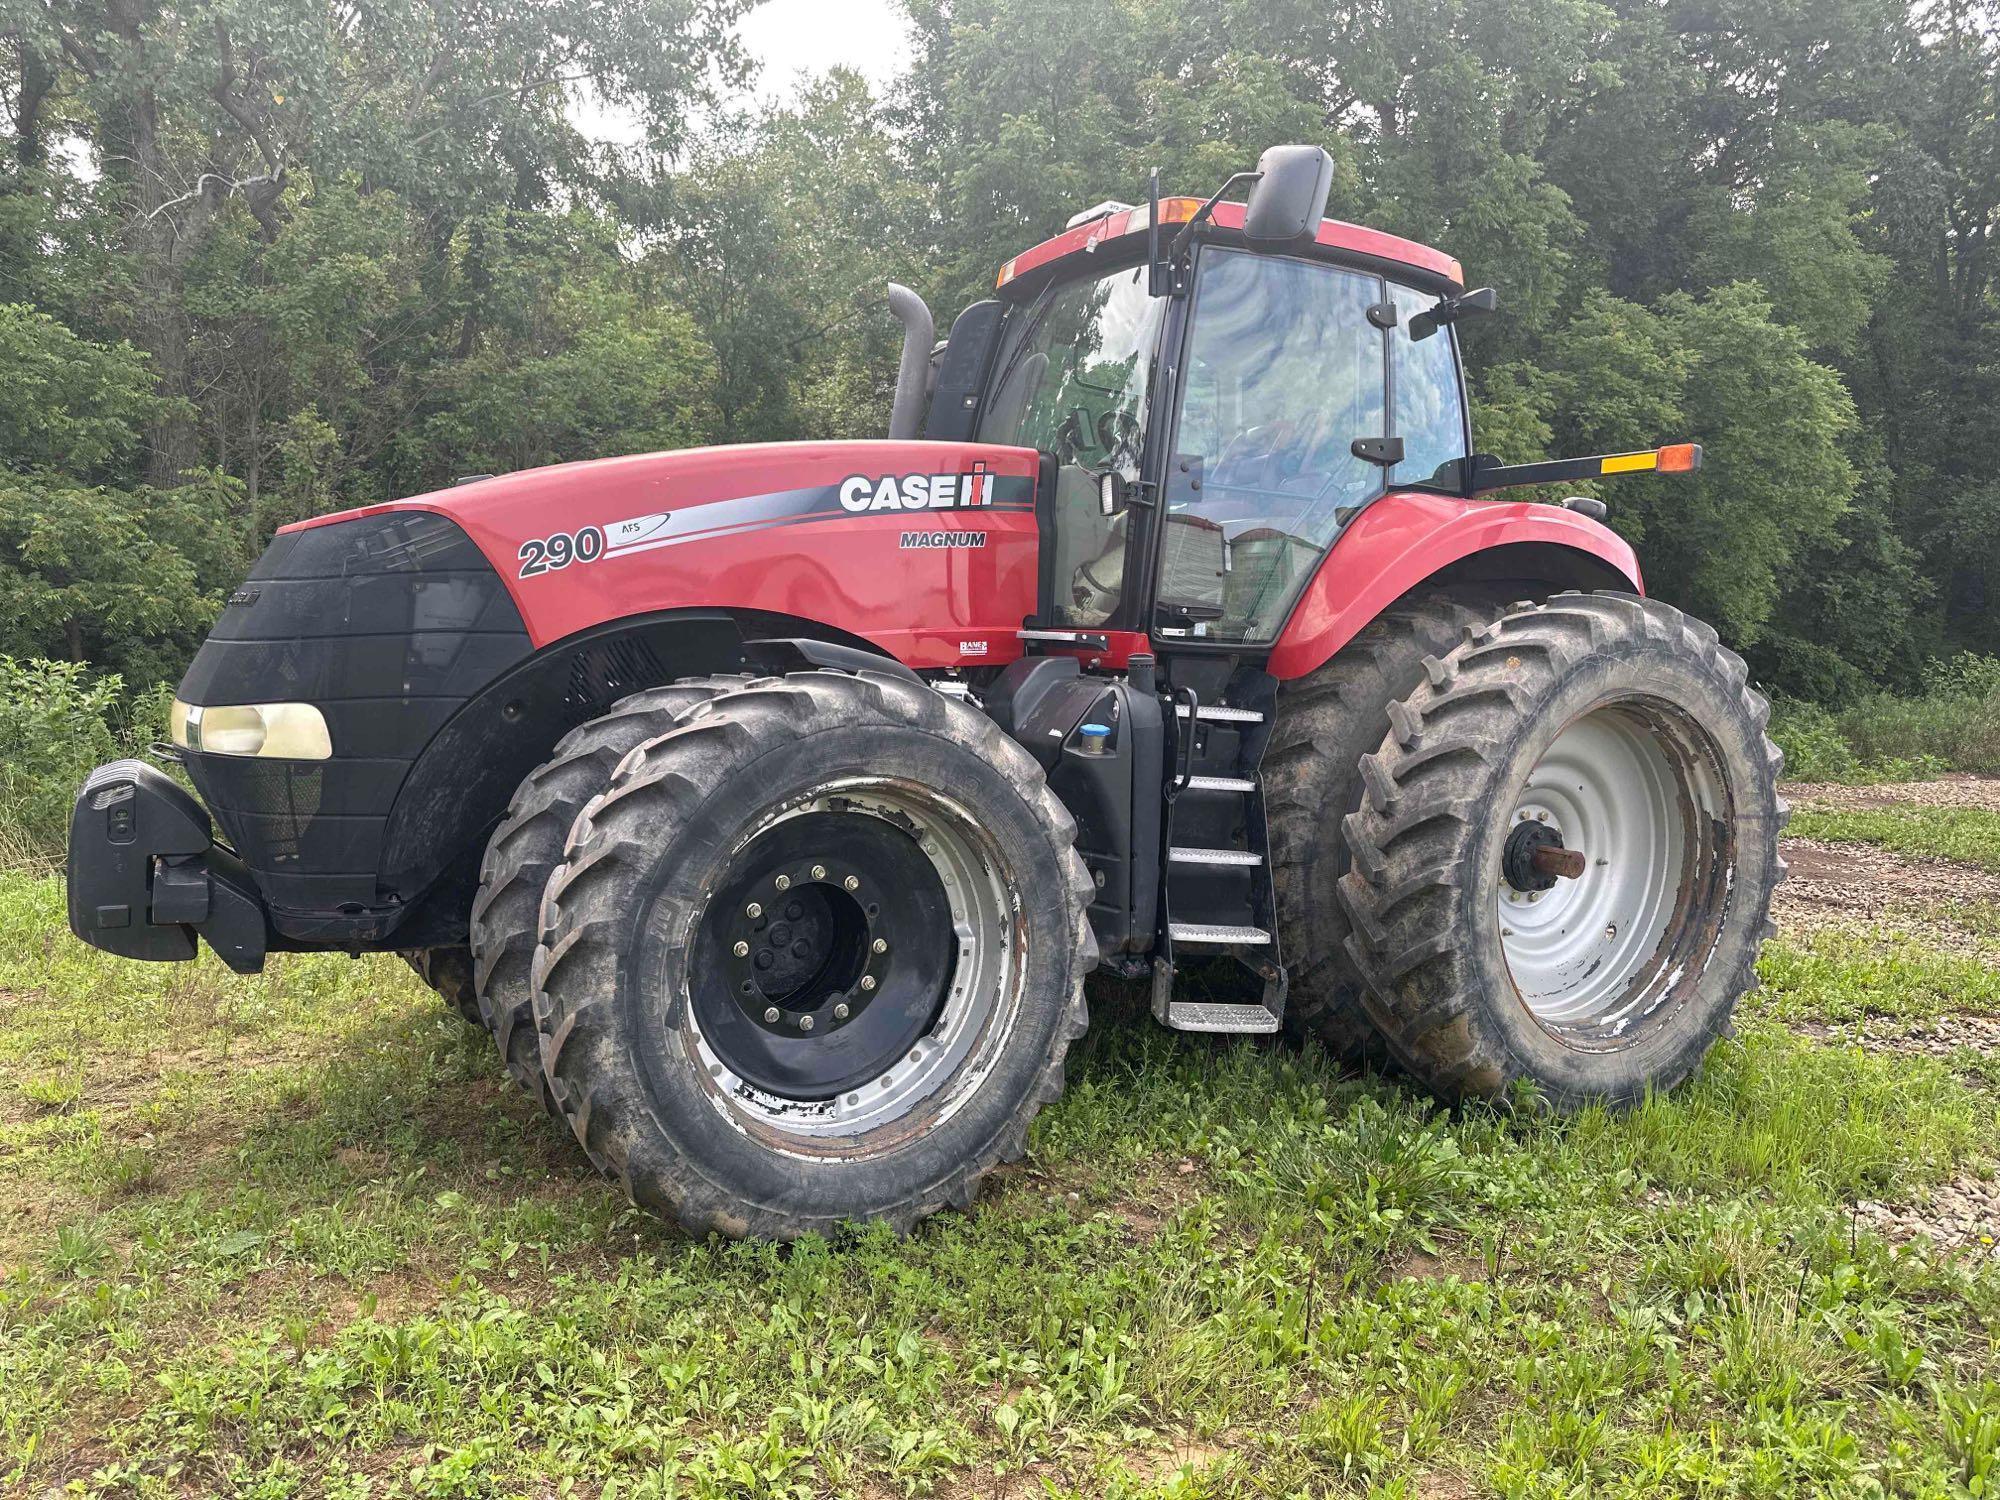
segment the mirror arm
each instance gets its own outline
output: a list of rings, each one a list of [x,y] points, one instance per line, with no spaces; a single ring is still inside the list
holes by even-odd
[[[1236,172],[1200,207],[1178,234],[1168,253],[1169,264],[1177,262],[1185,251],[1195,230],[1212,216],[1214,210],[1229,192],[1243,182],[1254,183],[1262,178],[1262,171]]]

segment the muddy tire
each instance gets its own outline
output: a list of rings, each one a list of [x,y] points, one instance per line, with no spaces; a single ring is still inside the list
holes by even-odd
[[[941,1206],[968,1206],[989,1169],[1022,1155],[1031,1118],[1062,1091],[1064,1055],[1087,1022],[1081,985],[1097,954],[1085,911],[1093,886],[1073,846],[1075,825],[1026,751],[975,710],[889,674],[817,671],[760,681],[694,710],[627,758],[575,827],[564,864],[548,880],[534,994],[545,1068],[560,1106],[590,1158],[638,1204],[695,1232],[788,1239],[853,1220],[883,1221],[901,1232]]]
[[[1400,1063],[1444,1098],[1498,1096],[1527,1081],[1555,1108],[1630,1104],[1694,1071],[1753,980],[1773,888],[1784,872],[1777,839],[1788,812],[1775,787],[1783,758],[1764,733],[1769,708],[1711,628],[1653,600],[1605,593],[1564,595],[1472,630],[1460,646],[1427,662],[1425,680],[1390,711],[1391,730],[1363,762],[1364,798],[1345,823],[1353,866],[1339,887],[1353,926],[1347,949],[1367,981],[1368,1012]]]
[[[1360,757],[1378,748],[1389,727],[1388,710],[1423,680],[1425,657],[1444,655],[1463,640],[1467,627],[1489,623],[1505,610],[1501,595],[1470,589],[1408,597],[1387,609],[1317,671],[1281,687],[1272,738],[1262,762],[1279,930],[1289,972],[1288,1027],[1315,1036],[1335,1055],[1350,1063],[1381,1063],[1388,1055],[1362,1000],[1363,980],[1345,948],[1351,928],[1338,886],[1350,863],[1341,820],[1359,806],[1362,790]]]
[[[510,1076],[552,1115],[557,1113],[542,1070],[539,1043],[533,1021],[531,971],[539,934],[540,904],[548,876],[561,861],[568,834],[583,806],[605,788],[616,765],[633,747],[666,731],[680,712],[751,680],[740,675],[688,679],[623,698],[601,717],[574,728],[557,745],[551,759],[526,777],[512,798],[503,821],[488,841],[471,915],[466,992],[476,995],[475,1017],[489,1030]]]
[[[485,1025],[475,990],[472,959],[468,949],[461,947],[399,950],[399,954],[419,977],[468,1023],[477,1026]]]

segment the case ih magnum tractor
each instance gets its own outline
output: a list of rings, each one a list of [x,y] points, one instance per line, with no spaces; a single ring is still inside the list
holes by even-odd
[[[572,463],[289,525],[234,594],[179,688],[171,737],[200,803],[155,766],[125,760],[97,769],[78,794],[69,853],[70,923],[84,940],[135,959],[189,959],[203,940],[241,972],[277,949],[397,950],[496,1041],[507,1066],[636,1202],[698,1231],[789,1237],[859,1218],[901,1226],[972,1197],[988,1169],[1020,1154],[1032,1115],[1058,1095],[1093,967],[1149,986],[1154,1017],[1177,1030],[1267,1034],[1289,1021],[1348,1056],[1387,1057],[1446,1099],[1499,1095],[1526,1081],[1557,1107],[1628,1102],[1682,1079],[1725,1025],[1765,935],[1783,811],[1763,703],[1712,629],[1642,595],[1638,563],[1595,503],[1488,499],[1511,486],[1696,465],[1695,447],[1508,467],[1472,453],[1454,322],[1493,305],[1437,250],[1323,217],[1332,167],[1314,146],[1267,151],[1244,203],[1176,198],[1101,207],[1001,268],[996,296],[964,310],[939,352],[920,301],[891,292],[907,333],[889,440],[726,447]]]

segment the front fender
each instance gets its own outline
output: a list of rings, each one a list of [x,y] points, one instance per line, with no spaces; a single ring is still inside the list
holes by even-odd
[[[1601,523],[1554,505],[1523,502],[1496,502],[1411,492],[1390,494],[1366,508],[1322,559],[1272,649],[1267,670],[1281,680],[1303,676],[1319,667],[1400,596],[1455,565],[1500,548],[1520,548],[1525,571],[1507,573],[1509,578],[1574,586],[1580,584],[1644,590],[1637,555],[1626,541]]]

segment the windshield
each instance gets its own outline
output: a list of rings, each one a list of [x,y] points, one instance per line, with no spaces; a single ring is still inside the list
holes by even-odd
[[[1318,262],[1210,248],[1199,263],[1176,449],[1166,488],[1168,536],[1159,598],[1163,630],[1207,639],[1253,642],[1272,639],[1281,628],[1299,591],[1347,523],[1389,484],[1422,483],[1464,451],[1464,425],[1453,346],[1447,330],[1422,343],[1407,338],[1407,319],[1429,300],[1371,274]],[[1355,454],[1355,440],[1403,436],[1406,462],[1389,471]],[[1384,331],[1383,304],[1394,301],[1394,342]],[[1387,410],[1391,367],[1396,371],[1395,411]]]
[[[1099,510],[1099,475],[1108,470],[1137,481],[1152,390],[1154,357],[1165,301],[1149,296],[1143,265],[1092,280],[1056,286],[1024,313],[1018,310],[977,435],[982,442],[1030,447],[1053,455],[1057,463],[1052,535],[1045,537],[1059,583],[1050,625],[1097,626],[1110,618],[1122,596],[1127,516],[1103,517]]]

